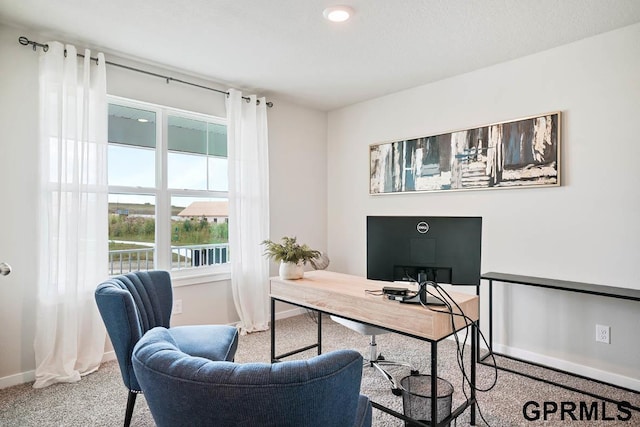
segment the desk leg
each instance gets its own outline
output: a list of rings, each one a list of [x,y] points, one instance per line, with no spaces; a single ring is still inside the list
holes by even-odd
[[[275,348],[275,301],[272,297],[271,300],[271,321],[270,325],[271,329],[271,361],[273,364],[276,360],[275,359],[276,355]]]
[[[475,427],[476,423],[476,365],[477,361],[475,356],[478,355],[480,350],[479,341],[477,337],[479,329],[479,320],[470,326],[476,331],[472,331],[471,338],[471,379],[470,377],[471,385],[471,401],[472,403],[470,415],[470,424]]]
[[[480,312],[482,304],[480,297],[480,287],[479,283],[476,287],[476,294],[478,298],[478,314],[480,314]],[[477,328],[475,330],[476,338],[478,343],[480,343],[480,316],[478,316],[477,324]],[[481,349],[480,345],[478,345],[477,350],[477,355],[476,353],[477,360],[481,360]],[[473,333],[473,329],[472,327],[472,331]]]
[[[438,426],[437,409],[437,399],[438,395],[437,390],[437,342],[432,340],[431,345],[431,398],[430,396],[431,404],[431,420],[430,425],[434,426]]]
[[[489,340],[488,344],[489,348],[489,354],[493,354],[493,318],[492,314],[493,296],[492,297],[493,291],[492,293],[493,285],[493,281],[491,278],[489,281],[489,314],[488,312],[489,320]]]
[[[317,342],[318,344],[317,353],[319,356],[322,352],[322,323],[322,313],[318,311],[317,314],[317,320],[318,324],[317,333]]]

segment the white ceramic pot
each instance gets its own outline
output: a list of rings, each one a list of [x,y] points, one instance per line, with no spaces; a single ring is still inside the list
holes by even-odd
[[[279,268],[279,275],[281,279],[299,279],[303,278],[304,272],[304,264],[300,262],[300,263],[296,264],[291,262],[281,262]]]

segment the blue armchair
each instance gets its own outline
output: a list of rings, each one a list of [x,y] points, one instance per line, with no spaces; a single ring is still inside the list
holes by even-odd
[[[124,383],[129,390],[124,426],[130,425],[137,394],[142,391],[132,366],[131,359],[134,346],[147,331],[158,326],[169,328],[173,301],[171,279],[168,271],[135,272],[113,277],[98,285],[95,292],[95,299],[115,351]],[[226,325],[195,325],[170,328],[172,337],[186,353],[211,360],[232,361],[236,352],[238,340],[237,328]]]
[[[132,359],[134,369],[157,427],[198,426],[235,427],[240,426],[301,427],[330,427],[371,426],[372,407],[368,397],[359,394],[362,372],[363,356],[352,350],[341,350],[317,356],[308,360],[286,361],[272,364],[264,363],[250,363],[216,362],[185,354],[180,345],[173,337],[171,331],[159,327],[151,330],[136,344]]]

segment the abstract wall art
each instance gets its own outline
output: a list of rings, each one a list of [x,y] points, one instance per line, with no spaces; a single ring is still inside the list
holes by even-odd
[[[561,112],[547,114],[436,135],[369,145],[370,177],[370,194],[382,194],[416,192],[486,189],[560,185],[560,136]]]

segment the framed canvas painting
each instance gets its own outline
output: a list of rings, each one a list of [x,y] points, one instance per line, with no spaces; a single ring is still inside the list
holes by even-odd
[[[369,145],[370,179],[370,194],[385,194],[415,192],[511,188],[560,185],[560,136],[561,112],[556,112],[441,134]]]

